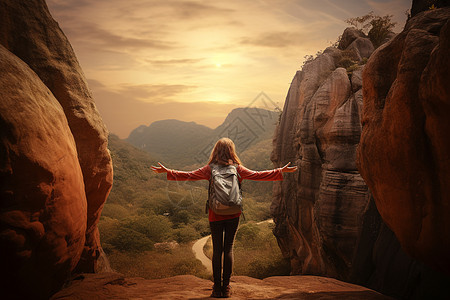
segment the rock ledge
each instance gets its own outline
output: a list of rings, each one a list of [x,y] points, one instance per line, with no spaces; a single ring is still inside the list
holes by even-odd
[[[50,300],[65,299],[184,299],[208,299],[211,292],[212,282],[208,280],[189,275],[182,275],[161,279],[125,278],[119,273],[104,273],[102,274],[84,274],[75,278],[63,289],[53,296]],[[339,281],[335,279],[315,276],[290,276],[270,277],[262,280],[244,276],[232,276],[233,299],[391,299],[372,290],[359,286]]]

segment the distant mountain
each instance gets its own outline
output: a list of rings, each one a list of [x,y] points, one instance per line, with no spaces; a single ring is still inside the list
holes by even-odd
[[[192,157],[198,154],[198,145],[203,144],[205,140],[213,134],[213,129],[193,122],[186,122],[172,119],[153,122],[148,126],[141,126],[132,131],[130,135],[126,140],[131,144],[142,150],[149,152],[155,157],[166,162],[177,162],[177,167],[192,163]]]
[[[241,152],[257,142],[268,138],[272,138],[276,124],[277,124],[280,112],[279,112],[256,108],[238,108],[231,111],[227,116],[224,122],[215,129],[214,132],[215,137],[221,137],[223,136],[231,138],[235,142],[237,149]]]
[[[130,135],[126,140],[131,144],[150,153],[156,158],[168,163],[173,167],[177,168],[202,164],[206,162],[209,156],[211,150],[217,140],[222,137],[229,137],[235,142],[238,153],[261,141],[272,137],[279,116],[279,112],[256,108],[237,108],[230,112],[223,123],[215,129],[212,129],[194,122],[185,122],[177,120],[164,120],[155,122],[147,126],[141,126],[132,131]]]

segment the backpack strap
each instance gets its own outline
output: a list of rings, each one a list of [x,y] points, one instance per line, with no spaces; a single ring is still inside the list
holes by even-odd
[[[237,168],[236,164],[235,166],[236,170],[236,174],[238,178],[239,189],[239,190],[241,194],[242,197],[242,185],[241,180],[239,180],[241,177],[241,176],[238,171]],[[246,220],[243,207],[243,203],[242,201],[241,210],[241,214],[243,218],[244,222]]]
[[[208,213],[209,211],[209,203],[211,195],[212,183],[212,168],[210,164],[211,172],[211,173],[209,181],[208,191],[208,195],[205,205],[205,213]]]
[[[212,172],[212,168],[213,170],[212,164],[208,165],[210,166],[211,173],[210,176],[208,190],[208,197],[205,204],[205,213],[208,213],[209,211],[209,203],[211,195],[212,190],[213,186],[212,188],[213,181],[211,180],[213,179]]]

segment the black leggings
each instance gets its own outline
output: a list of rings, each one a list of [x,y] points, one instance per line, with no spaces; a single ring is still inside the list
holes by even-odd
[[[229,284],[232,271],[233,259],[233,255],[232,250],[235,236],[239,222],[239,217],[231,219],[211,222],[210,224],[213,246],[213,255],[212,262],[214,282],[215,286],[221,286],[222,257],[223,252],[223,286],[227,286]]]

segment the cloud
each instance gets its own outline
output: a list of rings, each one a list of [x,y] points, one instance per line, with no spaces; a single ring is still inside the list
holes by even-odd
[[[119,34],[112,31],[103,29],[96,24],[85,22],[83,22],[69,29],[70,34],[82,38],[84,41],[94,45],[108,49],[149,49],[149,48],[161,50],[166,50],[178,47],[175,41],[166,41],[152,37],[145,36],[140,38],[131,36],[124,34]]]
[[[48,0],[48,4],[51,11],[57,21],[62,19],[65,22],[60,22],[62,28],[71,41],[83,45],[84,48],[94,48],[101,49],[100,52],[105,51],[135,51],[138,49],[147,50],[151,49],[164,50],[175,48],[179,46],[175,40],[164,40],[164,34],[165,24],[162,23],[155,27],[152,23],[152,13],[143,18],[134,17],[134,14],[140,12],[132,9],[134,1],[127,1],[128,6],[123,7],[123,1],[112,0],[108,1],[69,0],[65,1],[53,0]],[[152,7],[147,7],[145,11],[150,11]]]
[[[163,1],[159,0],[130,0],[126,1],[118,0],[101,1],[85,0],[47,0],[49,6],[52,12],[58,15],[64,15],[66,18],[78,12],[83,12],[89,16],[92,12],[96,12],[98,17],[103,17],[116,18],[117,21],[138,22],[141,24],[150,24],[153,20],[157,20],[162,26],[166,21],[167,23],[174,22],[178,23],[191,20],[195,21],[216,18],[222,16],[223,20],[228,19],[229,15],[236,11],[236,8],[224,7],[223,2],[219,5],[205,2],[200,0],[167,0]],[[75,16],[76,19],[82,19],[83,15]],[[152,28],[153,31],[159,28]]]
[[[141,125],[148,125],[155,121],[165,119],[176,119],[184,121],[194,121],[200,124],[215,128],[223,122],[227,114],[238,105],[234,104],[228,104],[204,101],[185,103],[176,100],[161,102],[145,102],[137,100],[140,92],[133,88],[112,91],[100,82],[93,80],[89,80],[89,85],[93,92],[97,107],[102,117],[110,132],[116,134],[122,138],[126,138],[132,130]]]
[[[244,45],[249,45],[266,47],[275,48],[282,48],[299,45],[304,41],[305,36],[302,36],[302,34],[297,32],[285,32],[281,31],[279,32],[271,32],[263,33],[255,37],[246,37],[241,39],[240,43]]]
[[[146,102],[162,102],[170,100],[173,100],[173,98],[182,94],[188,91],[196,88],[196,86],[176,84],[143,84],[141,85],[123,85],[116,89],[120,94],[127,95],[127,97],[134,98]]]
[[[179,17],[187,19],[200,18],[198,17],[205,18],[209,18],[214,17],[218,15],[224,15],[232,13],[236,10],[228,8],[223,8],[209,4],[205,4],[205,2],[185,1],[168,1],[164,3],[173,8],[175,14]]]
[[[121,95],[125,99],[134,99],[141,102],[152,102],[159,103],[167,101],[174,101],[174,98],[190,90],[194,90],[197,86],[176,84],[146,84],[136,85],[124,84],[116,86],[109,86],[104,84],[97,80],[92,79],[88,79],[89,86],[92,90],[102,92],[109,91],[114,94]]]
[[[200,58],[196,59],[168,59],[162,60],[146,59],[145,62],[155,66],[170,66],[189,65],[193,65],[203,61],[205,59],[203,58]]]
[[[163,53],[160,51],[179,50],[187,49],[184,37],[195,31],[205,28],[212,30],[215,26],[234,27],[239,21],[229,17],[236,9],[199,1],[168,0],[164,1],[156,0],[129,0],[125,2],[121,0],[98,1],[86,0],[48,0],[48,5],[52,14],[61,26],[71,42],[79,49],[100,53],[108,51],[116,51],[133,54],[151,51],[155,53]],[[160,61],[171,59],[156,59]]]
[[[52,11],[58,11],[56,12],[63,11],[72,11],[77,8],[82,7],[88,6],[91,2],[88,0],[48,0],[46,1],[48,5],[48,6],[52,8]]]

